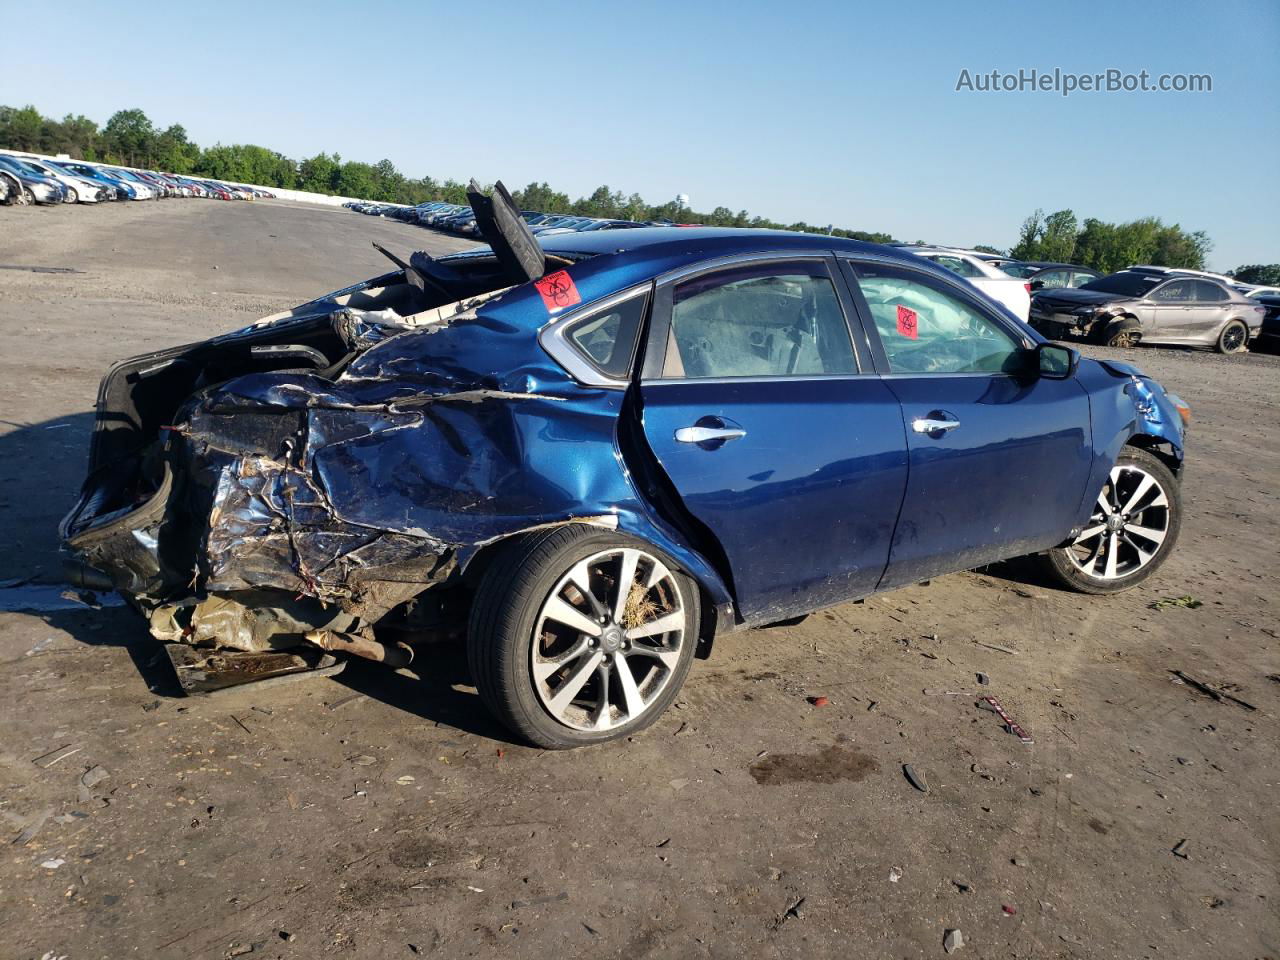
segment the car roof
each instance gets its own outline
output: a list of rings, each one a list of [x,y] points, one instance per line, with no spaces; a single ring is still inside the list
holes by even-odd
[[[595,231],[554,235],[547,238],[544,247],[549,253],[563,253],[577,256],[652,251],[655,255],[703,250],[708,257],[765,250],[810,249],[817,247],[853,253],[870,253],[911,263],[917,258],[889,246],[823,235],[776,230],[705,227],[676,228],[663,226],[636,228],[624,231]]]

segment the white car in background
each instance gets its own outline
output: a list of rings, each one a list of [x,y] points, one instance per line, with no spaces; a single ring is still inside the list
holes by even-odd
[[[65,202],[72,203],[78,202],[85,203],[104,201],[110,199],[105,188],[101,185],[87,179],[75,176],[32,157],[11,155],[13,159],[32,169],[39,175],[58,181],[67,189]]]
[[[1265,295],[1270,296],[1280,295],[1280,287],[1274,286],[1242,284],[1237,282],[1232,284],[1234,288],[1248,297],[1257,298]]]
[[[964,278],[986,295],[1004,306],[1025,323],[1029,321],[1030,303],[1030,283],[1024,280],[1010,275],[970,253],[942,247],[912,246],[908,245],[900,248],[933,262]]]

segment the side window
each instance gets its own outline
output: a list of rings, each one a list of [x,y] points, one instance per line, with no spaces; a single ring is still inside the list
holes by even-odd
[[[565,331],[565,338],[596,367],[607,376],[625,380],[629,373],[637,336],[642,322],[648,297],[646,292],[572,323]]]
[[[959,257],[942,255],[929,257],[933,262],[962,277],[969,278],[978,277],[983,275],[980,271],[967,261]]]
[[[1158,289],[1151,295],[1151,299],[1161,303],[1182,303],[1193,302],[1195,295],[1194,288],[1195,282],[1191,280],[1180,280],[1167,283]]]
[[[1072,275],[1070,286],[1077,288],[1093,280],[1098,279],[1098,275],[1091,273],[1076,271]]]
[[[1052,270],[1038,275],[1035,279],[1041,281],[1041,289],[1047,289],[1060,288],[1068,285],[1068,281],[1070,274],[1068,271]]]
[[[846,320],[825,264],[818,262],[752,264],[698,276],[675,287],[663,377],[705,378],[833,375],[858,373]]]
[[[1202,302],[1220,302],[1229,299],[1228,294],[1220,287],[1214,283],[1206,281],[1195,281],[1196,292],[1195,299]]]
[[[1022,345],[996,322],[962,299],[923,275],[907,269],[881,265],[855,264],[858,283],[869,307],[893,373],[922,374],[987,373],[1022,371],[1025,364]]]

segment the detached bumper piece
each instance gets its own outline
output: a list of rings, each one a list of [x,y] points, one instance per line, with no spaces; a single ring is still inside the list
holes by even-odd
[[[317,649],[299,647],[288,651],[248,652],[198,648],[182,643],[167,643],[164,648],[185,694],[190,695],[206,694],[250,684],[256,689],[315,676],[332,676],[342,672],[348,661]]]

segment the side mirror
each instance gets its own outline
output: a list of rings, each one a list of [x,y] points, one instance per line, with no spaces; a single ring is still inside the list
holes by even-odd
[[[1041,343],[1036,347],[1038,373],[1041,377],[1052,379],[1066,379],[1074,375],[1079,365],[1080,355],[1077,350],[1055,343]]]

